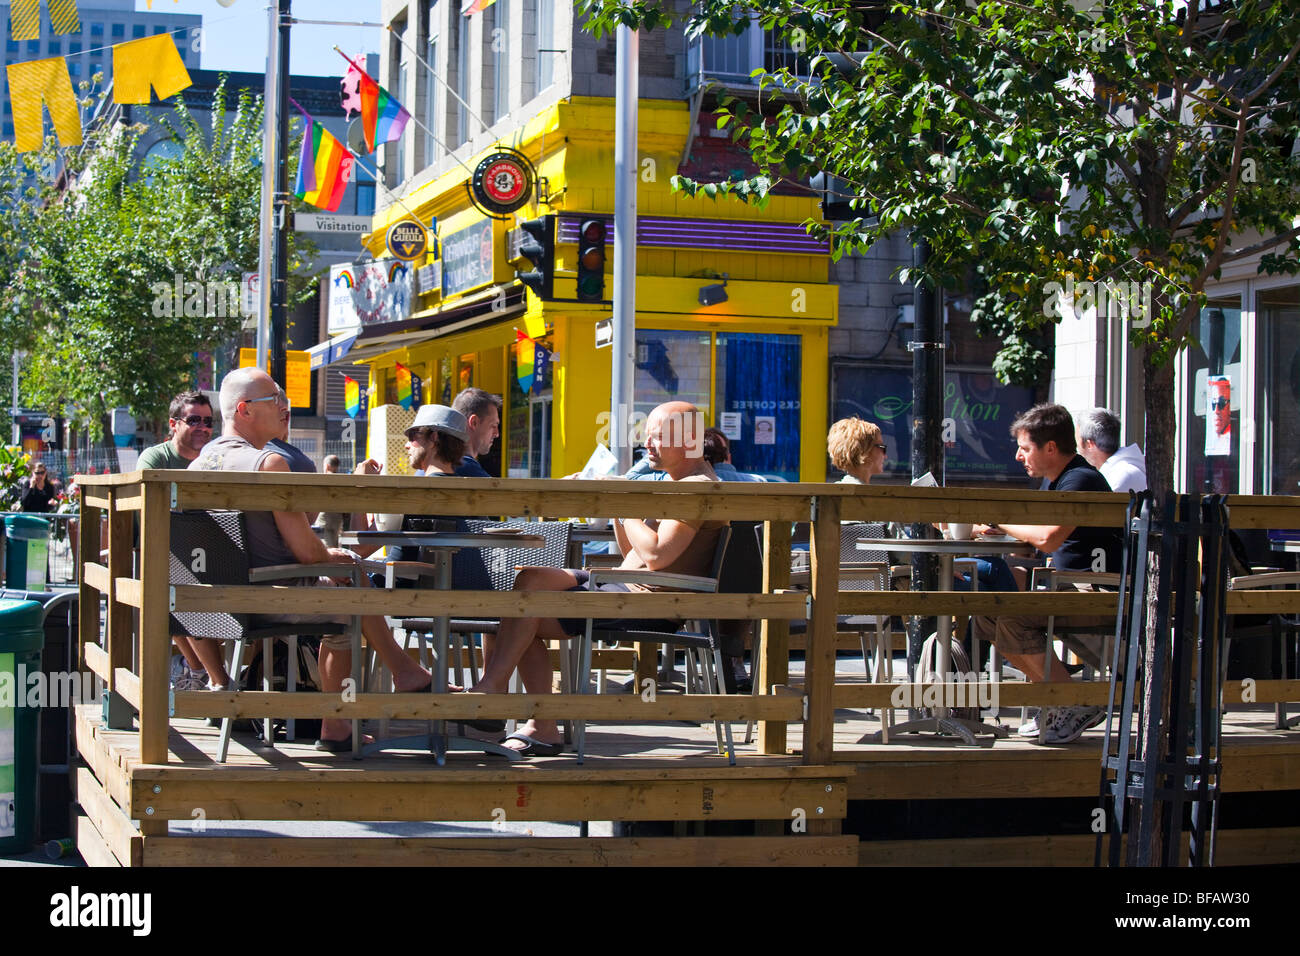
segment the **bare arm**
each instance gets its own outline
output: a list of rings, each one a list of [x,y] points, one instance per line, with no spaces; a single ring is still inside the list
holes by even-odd
[[[1049,553],[1056,551],[1075,530],[1077,526],[1045,526],[1000,524],[996,526],[977,525],[975,529],[976,533],[984,533],[998,529],[1016,539],[1030,544],[1042,552]]]
[[[686,551],[698,530],[699,524],[675,519],[656,520],[627,519],[622,523],[621,536],[625,536],[631,550],[635,551],[648,570],[661,570],[669,566]],[[623,550],[621,539],[619,548]]]
[[[286,545],[299,563],[308,564],[352,559],[347,553],[339,549],[328,549],[312,530],[304,512],[274,511],[273,516],[278,530]],[[259,467],[259,471],[289,473],[290,469],[285,459],[276,453],[265,458]]]

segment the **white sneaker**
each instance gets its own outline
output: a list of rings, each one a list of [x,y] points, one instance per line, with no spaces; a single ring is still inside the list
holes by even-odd
[[[1030,738],[1036,738],[1039,734],[1039,720],[1040,712],[1035,712],[1026,719],[1019,727],[1016,732],[1018,736]]]
[[[1101,723],[1106,718],[1106,708],[1077,706],[1073,707],[1048,708],[1044,717],[1046,732],[1041,740],[1045,744],[1060,744],[1073,742],[1079,738],[1084,731]]]

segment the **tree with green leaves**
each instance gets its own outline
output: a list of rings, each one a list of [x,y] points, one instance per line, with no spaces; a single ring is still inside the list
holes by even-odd
[[[145,128],[107,122],[90,127],[84,149],[64,152],[66,166],[58,180],[30,187],[20,214],[18,283],[0,301],[6,340],[28,352],[22,383],[24,398],[32,407],[71,410],[78,424],[98,436],[109,408],[124,406],[140,418],[163,419],[171,396],[193,385],[196,351],[219,349],[235,342],[240,326],[238,286],[242,272],[257,269],[262,109],[260,99],[243,90],[233,112],[227,109],[224,81],[215,92],[209,124],[178,100],[171,115],[157,120],[178,148],[174,156],[138,164],[135,149]],[[18,164],[0,152],[0,171],[49,167],[54,145]],[[291,269],[315,247],[291,235]],[[290,295],[297,299],[311,292],[309,280],[297,277]]]
[[[759,100],[721,97],[718,122],[751,154],[761,173],[753,178],[706,184],[677,178],[677,189],[761,202],[778,182],[806,183],[818,171],[834,175],[858,216],[844,223],[809,223],[810,231],[832,238],[834,255],[862,249],[898,229],[929,241],[931,254],[923,281],[951,289],[974,274],[976,324],[1003,342],[994,369],[1004,381],[1036,382],[1046,366],[1041,332],[1064,314],[1102,303],[1126,318],[1131,343],[1140,350],[1147,418],[1145,447],[1151,489],[1161,495],[1173,487],[1174,446],[1174,357],[1198,332],[1206,285],[1228,264],[1261,254],[1260,271],[1295,273],[1300,249],[1300,159],[1293,148],[1300,130],[1300,22],[1289,0],[1110,0],[1085,10],[1071,0],[1027,0],[1017,3],[953,3],[948,0],[769,0],[747,18],[728,0],[702,0],[686,14],[688,36],[741,34],[755,21],[806,58],[808,75],[758,71]],[[682,16],[671,2],[586,0],[587,29],[600,33],[621,24],[650,29]]]
[[[760,175],[722,183],[674,182],[682,191],[762,202],[778,182],[805,183],[819,171],[836,176],[857,216],[843,223],[808,223],[811,231],[831,238],[836,256],[902,229],[932,249],[924,274],[902,278],[952,289],[973,273],[978,297],[972,319],[1003,342],[994,368],[1004,380],[1037,381],[1047,358],[1037,343],[1040,332],[1067,313],[1098,307],[1103,289],[1108,314],[1123,316],[1132,346],[1138,349],[1146,411],[1145,445],[1149,485],[1160,501],[1172,489],[1175,452],[1174,358],[1197,334],[1208,283],[1232,262],[1257,260],[1260,272],[1298,272],[1300,204],[1300,23],[1291,0],[1112,0],[1086,7],[1072,0],[1021,0],[1015,3],[938,0],[767,0],[747,18],[730,0],[699,0],[686,15],[688,36],[742,34],[755,20],[807,60],[807,76],[756,70],[761,93],[755,98],[721,97],[719,122],[753,157]],[[588,29],[599,34],[620,25],[652,29],[679,17],[678,4],[644,0],[584,0]],[[1156,639],[1158,581],[1173,571],[1149,555],[1144,673],[1170,650]],[[1143,705],[1154,714],[1157,688],[1146,682]],[[1169,741],[1163,734],[1153,745],[1166,758]]]

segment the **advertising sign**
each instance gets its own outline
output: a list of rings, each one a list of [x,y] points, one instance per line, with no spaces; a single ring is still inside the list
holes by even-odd
[[[413,271],[410,265],[393,259],[338,264],[331,267],[327,331],[331,335],[357,331],[365,326],[380,325],[403,320],[410,315]]]
[[[456,294],[490,284],[493,279],[493,221],[483,220],[442,238],[442,294],[444,299]]]
[[[286,391],[289,396],[292,408],[305,408],[310,406],[310,383],[311,375],[309,352],[291,350],[286,353]],[[256,349],[240,348],[239,368],[256,367]],[[269,361],[266,372],[270,372]]]

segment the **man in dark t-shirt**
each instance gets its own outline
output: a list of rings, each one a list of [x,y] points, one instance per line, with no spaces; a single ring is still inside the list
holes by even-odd
[[[1074,424],[1069,411],[1060,405],[1043,403],[1020,415],[1010,428],[1017,442],[1017,458],[1030,477],[1042,478],[1042,491],[1111,492],[1108,481],[1076,451]],[[1050,555],[1053,567],[1069,571],[1114,572],[1120,570],[1122,541],[1119,528],[1003,524],[999,530]],[[1047,616],[973,617],[972,625],[979,640],[992,641],[1004,657],[1031,681],[1066,681],[1070,678],[1063,662],[1046,647]],[[1068,743],[1105,718],[1104,709],[1095,707],[1045,708],[1040,717],[1021,726],[1019,733],[1043,743]],[[1105,618],[1089,615],[1056,616],[1059,627],[1095,627],[1107,623]],[[976,534],[997,529],[976,525]],[[1038,732],[1041,721],[1046,733]]]

